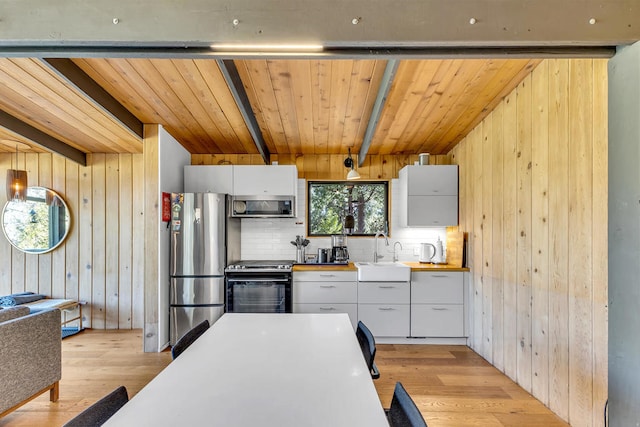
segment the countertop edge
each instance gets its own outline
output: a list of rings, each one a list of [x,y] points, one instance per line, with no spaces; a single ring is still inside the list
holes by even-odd
[[[459,267],[446,264],[424,264],[416,262],[401,262],[410,267],[412,272],[429,271],[469,272],[470,270],[466,267]],[[293,272],[312,271],[357,271],[357,268],[352,261],[347,265],[325,265],[303,264],[295,264],[293,267]]]

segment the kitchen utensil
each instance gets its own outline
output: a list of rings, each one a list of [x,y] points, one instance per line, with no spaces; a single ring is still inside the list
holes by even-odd
[[[433,244],[427,243],[421,243],[420,246],[420,251],[419,262],[424,263],[433,263],[432,258],[433,259],[436,253],[436,248]]]

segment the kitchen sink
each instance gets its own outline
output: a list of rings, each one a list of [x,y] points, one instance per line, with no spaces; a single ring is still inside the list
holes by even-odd
[[[378,262],[374,263],[368,262],[355,262],[354,264],[358,271],[358,281],[374,281],[378,282],[383,281],[410,281],[410,276],[411,270],[409,266],[399,262]]]

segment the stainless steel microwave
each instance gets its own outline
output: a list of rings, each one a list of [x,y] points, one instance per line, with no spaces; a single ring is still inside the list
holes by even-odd
[[[268,217],[291,218],[295,216],[295,196],[280,196],[270,195],[266,196],[232,196],[231,199],[229,216],[243,218],[251,217],[264,218]]]

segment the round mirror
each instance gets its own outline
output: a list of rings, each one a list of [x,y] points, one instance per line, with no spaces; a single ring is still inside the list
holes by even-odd
[[[70,216],[68,208],[63,199],[55,191],[42,187],[28,187],[26,201],[10,200],[5,204],[2,214],[2,226],[4,234],[12,245],[23,252],[37,254],[52,251],[64,241],[70,229]]]

